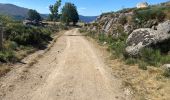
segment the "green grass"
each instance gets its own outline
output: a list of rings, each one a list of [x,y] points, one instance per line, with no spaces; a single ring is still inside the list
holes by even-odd
[[[133,58],[129,58],[125,60],[125,63],[129,65],[133,65],[137,63],[137,59]]]
[[[15,53],[13,51],[9,50],[2,50],[4,51],[0,51],[0,62],[13,62],[17,60],[15,56]]]
[[[162,52],[161,48],[165,48],[165,45],[160,45],[162,46],[155,48],[157,47],[144,48],[144,49],[140,51],[139,55],[136,57],[132,57],[127,55],[125,51],[126,45],[127,34],[125,33],[123,33],[119,36],[115,38],[111,36],[108,36],[103,33],[96,34],[98,33],[95,32],[87,32],[88,34],[88,36],[92,37],[98,40],[100,44],[103,44],[105,42],[107,43],[109,52],[112,52],[114,56],[114,58],[119,58],[124,59],[126,64],[132,65],[134,64],[138,64],[139,68],[143,70],[147,70],[147,66],[150,66],[159,67],[164,64],[170,63],[170,55],[169,55],[164,52],[162,54]],[[162,50],[165,51],[165,50],[166,49]],[[166,52],[168,51],[167,49]],[[83,31],[84,33],[84,30]]]
[[[0,62],[4,62],[5,63],[10,62],[14,62],[18,60],[18,57],[16,56],[20,55],[17,53],[23,53],[23,55],[28,54],[27,51],[29,52],[29,51],[33,50],[42,49],[46,48],[47,44],[52,40],[51,34],[55,31],[50,29],[52,28],[56,28],[56,26],[48,26],[44,27],[40,26],[27,26],[22,24],[22,22],[16,21],[12,19],[11,18],[6,16],[0,15],[0,19],[2,24],[4,28],[4,34],[5,34],[3,46],[3,50],[0,50]],[[57,29],[63,26],[59,26],[58,24],[57,28],[58,27]],[[19,59],[21,58],[23,57],[19,57]],[[23,47],[25,48],[22,48]],[[26,49],[27,48],[29,49]],[[33,48],[35,49],[32,49]]]
[[[148,64],[146,62],[142,61],[138,61],[138,65],[140,69],[144,70],[148,70],[147,69]]]
[[[170,70],[165,70],[163,74],[164,76],[169,78],[170,76]]]

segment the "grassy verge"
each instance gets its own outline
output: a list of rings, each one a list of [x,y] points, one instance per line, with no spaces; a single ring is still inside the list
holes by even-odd
[[[122,34],[122,35],[115,39],[110,36],[109,37],[104,35],[105,34],[98,34],[94,32],[85,32],[85,30],[79,30],[84,34],[95,39],[101,46],[105,45],[109,47],[108,48],[107,50],[113,54],[111,60],[110,58],[108,62],[109,66],[114,70],[112,70],[115,77],[120,78],[123,82],[123,86],[133,91],[132,93],[133,97],[134,100],[149,100],[147,99],[154,100],[169,100],[170,98],[169,94],[170,92],[170,86],[169,82],[170,82],[169,78],[165,78],[164,76],[170,77],[169,76],[169,72],[165,72],[156,65],[160,65],[166,62],[167,64],[166,60],[167,62],[170,56],[161,54],[160,50],[153,50],[152,48],[148,48],[142,51],[140,55],[143,55],[136,58],[126,56],[126,53],[124,53],[125,46],[125,41],[127,37],[127,35],[126,34]],[[153,65],[155,65],[158,67],[153,67]],[[150,56],[147,55],[152,55]]]
[[[114,58],[118,58],[124,60],[126,63],[127,64],[131,65],[138,64],[140,69],[147,70],[147,68],[148,66],[159,67],[165,64],[166,64],[170,63],[170,55],[166,54],[170,51],[167,49],[168,50],[164,49],[168,47],[168,46],[167,42],[163,44],[158,44],[162,47],[151,47],[145,48],[141,51],[137,57],[131,57],[127,55],[125,51],[126,45],[126,40],[128,35],[125,33],[123,33],[119,36],[115,37],[111,36],[107,36],[103,33],[90,32],[86,32],[86,35],[96,39],[100,44],[107,44],[108,46],[108,51],[112,52]],[[85,32],[85,30],[81,29],[80,32]],[[166,51],[167,52],[162,52],[162,51]]]

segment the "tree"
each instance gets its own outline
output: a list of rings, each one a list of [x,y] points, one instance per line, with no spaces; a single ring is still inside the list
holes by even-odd
[[[55,4],[54,5],[50,5],[49,8],[49,9],[51,13],[49,16],[49,19],[52,21],[56,21],[59,17],[58,18],[59,13],[58,15],[59,8],[61,5],[61,0],[57,0]]]
[[[64,7],[62,9],[61,21],[65,23],[67,24],[65,25],[69,25],[70,22],[73,22],[73,26],[74,25],[78,22],[79,18],[79,17],[76,6],[74,4],[70,3],[65,3]]]
[[[34,20],[39,21],[43,20],[42,19],[39,13],[35,10],[30,9],[28,12],[28,18],[33,21]]]

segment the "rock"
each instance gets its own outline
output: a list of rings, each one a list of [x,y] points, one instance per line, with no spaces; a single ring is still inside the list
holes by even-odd
[[[170,64],[164,64],[162,67],[165,71],[170,72]]]
[[[166,34],[170,34],[170,20],[165,21],[164,23],[160,23],[157,27],[157,29],[159,32],[160,33]]]
[[[143,27],[146,28],[152,28],[152,27],[157,25],[158,24],[157,20],[151,20],[147,21],[146,24],[145,22]]]
[[[130,34],[133,30],[133,26],[128,24],[124,26],[124,31],[125,33]]]
[[[142,28],[140,29],[134,30],[129,36],[126,42],[127,45],[126,50],[126,51],[128,54],[134,56],[132,55],[137,55],[141,49],[149,45],[150,45],[150,44],[155,42],[155,37],[154,39],[155,34],[156,34],[158,33],[154,30],[147,28]]]
[[[105,33],[109,32],[109,28],[110,30],[112,23],[113,25],[113,19],[109,20],[111,21],[106,22],[104,26],[103,27],[104,32],[107,32]]]
[[[103,45],[106,45],[107,43],[108,42],[104,42]]]
[[[153,44],[156,44],[164,41],[170,38],[170,21],[165,21],[167,22],[161,23],[157,26],[157,30],[155,30],[148,28],[143,28],[134,30],[129,36],[126,42],[127,46],[126,48],[126,52],[130,55],[134,56],[138,54],[140,50]]]

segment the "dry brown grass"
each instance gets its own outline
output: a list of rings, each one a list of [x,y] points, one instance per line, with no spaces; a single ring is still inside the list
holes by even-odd
[[[122,84],[124,88],[127,88],[132,90],[133,92],[134,100],[170,100],[170,79],[163,76],[164,71],[160,68],[159,68],[148,66],[148,69],[146,70],[139,69],[138,65],[126,65],[124,61],[119,59],[114,58],[110,58],[113,57],[114,56],[112,53],[107,51],[108,48],[105,46],[101,45],[98,47],[102,48],[104,55],[103,53],[103,57],[110,57],[108,58],[106,58],[106,63],[112,68],[113,74],[114,76],[123,81]],[[88,38],[89,41],[93,41],[92,42],[98,44],[93,40],[95,39],[90,38],[90,39]]]
[[[0,65],[0,77],[4,75],[11,70],[10,69],[10,68],[4,65]]]
[[[166,78],[162,75],[163,71],[159,68],[152,67],[148,67],[148,70],[140,70],[137,65],[132,66],[126,65],[125,64],[123,61],[119,60],[113,60],[111,61],[110,61],[113,71],[116,77],[121,78],[123,81],[123,85],[126,87],[130,87],[134,92],[134,96],[136,100],[170,100],[170,94],[170,79]]]

